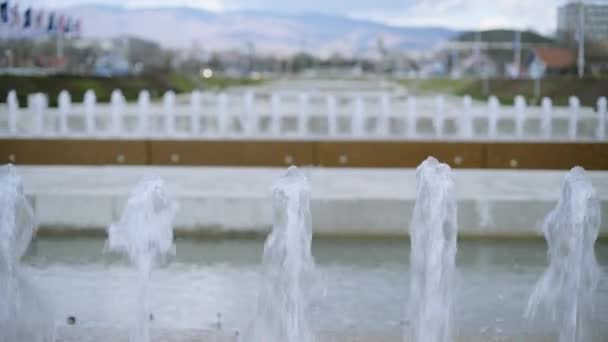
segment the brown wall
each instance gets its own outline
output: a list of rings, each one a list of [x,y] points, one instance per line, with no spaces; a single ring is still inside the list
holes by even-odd
[[[135,165],[196,165],[219,166],[259,166],[318,165],[332,167],[415,167],[430,154],[454,167],[476,168],[568,169],[576,165],[592,170],[608,170],[608,143],[496,143],[474,142],[434,142],[344,141],[256,141],[234,140],[223,141],[187,140],[161,141],[143,140],[139,141],[121,140],[65,140],[43,139],[0,139],[0,157],[3,163],[27,164],[108,165],[116,164]]]

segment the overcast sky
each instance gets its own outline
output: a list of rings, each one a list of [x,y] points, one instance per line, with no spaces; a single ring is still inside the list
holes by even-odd
[[[162,0],[20,0],[23,5],[34,4],[51,8],[88,3],[97,3],[135,8],[142,7],[156,7],[165,6],[169,3],[173,6],[190,6],[215,11],[224,11],[245,9],[264,10],[279,12],[292,12],[305,11],[337,14],[378,21],[390,24],[406,26],[423,26],[430,25],[461,29],[513,27],[522,29],[531,28],[544,33],[550,33],[555,30],[558,5],[563,4],[567,0],[176,0],[170,1]]]

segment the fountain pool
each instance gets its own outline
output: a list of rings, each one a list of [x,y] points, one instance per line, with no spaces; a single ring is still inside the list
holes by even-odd
[[[236,331],[243,331],[254,316],[259,285],[263,239],[223,239],[201,238],[176,239],[176,254],[169,265],[153,272],[151,285],[152,341],[202,341],[236,341]],[[408,301],[410,244],[407,239],[373,240],[341,239],[314,239],[312,251],[323,286],[312,288],[312,329],[322,332],[322,341],[402,341],[403,330],[408,328],[409,322],[404,321]],[[132,322],[136,275],[125,259],[103,253],[105,237],[42,235],[33,241],[24,261],[24,268],[41,287],[54,306],[58,341],[69,342],[128,341],[128,332]],[[525,320],[524,315],[529,295],[548,264],[546,243],[542,240],[465,240],[458,242],[454,293],[454,332],[458,341],[556,341],[557,329],[548,317],[538,317],[532,322]],[[600,239],[595,246],[597,259],[603,271],[596,295],[595,316],[590,325],[595,335],[593,341],[605,341],[608,335],[608,242]],[[67,323],[68,316],[75,319],[73,326]]]

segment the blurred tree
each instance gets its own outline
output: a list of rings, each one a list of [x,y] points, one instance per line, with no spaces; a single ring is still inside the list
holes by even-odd
[[[312,68],[314,64],[314,57],[311,55],[307,53],[303,52],[300,52],[295,54],[292,58],[292,67],[294,72],[298,72],[303,70]]]

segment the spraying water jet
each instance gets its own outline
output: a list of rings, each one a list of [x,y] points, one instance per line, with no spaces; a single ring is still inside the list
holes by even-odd
[[[455,268],[455,259],[457,247],[457,211],[455,198],[453,192],[453,184],[450,166],[439,162],[434,157],[428,157],[416,170],[417,184],[417,196],[410,228],[411,246],[411,266],[409,314],[411,324],[408,341],[415,342],[452,342],[452,309]]]
[[[150,342],[150,311],[149,289],[150,277],[152,269],[155,265],[164,261],[175,252],[173,240],[173,222],[177,209],[177,205],[167,194],[162,179],[155,177],[146,177],[134,188],[129,197],[125,208],[119,221],[108,228],[108,239],[106,245],[108,250],[125,254],[137,269],[138,287],[134,330],[131,336],[132,342]]]

